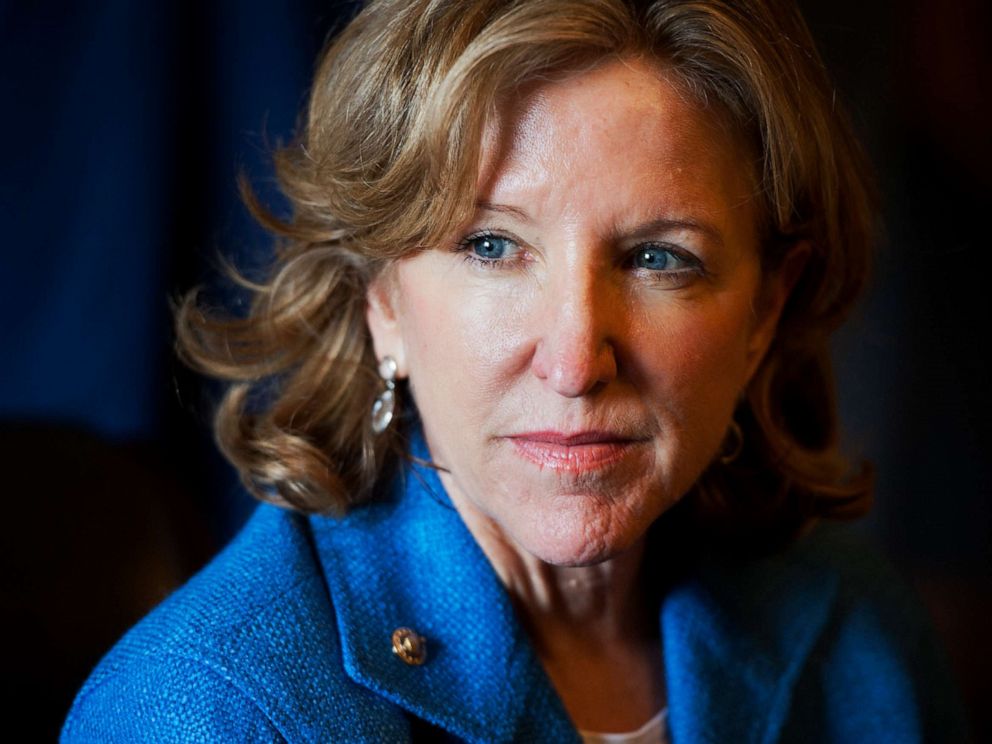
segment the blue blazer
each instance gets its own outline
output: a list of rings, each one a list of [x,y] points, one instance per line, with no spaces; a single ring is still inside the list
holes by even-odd
[[[505,590],[450,503],[433,469],[411,465],[398,475],[392,497],[355,510],[344,519],[304,516],[262,505],[239,536],[211,564],[128,633],[99,664],[78,695],[61,734],[63,742],[176,741],[401,742],[416,739],[485,742],[578,742],[577,733],[515,616]],[[660,612],[672,742],[886,742],[961,741],[961,720],[931,635],[914,600],[885,566],[837,529],[819,529],[782,555],[748,562],[709,561],[666,593]],[[419,667],[405,664],[392,652],[391,635],[399,627],[410,627],[427,639],[427,661]]]

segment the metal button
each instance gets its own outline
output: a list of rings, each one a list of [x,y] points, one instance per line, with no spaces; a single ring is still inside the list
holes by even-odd
[[[392,633],[392,652],[408,665],[422,665],[427,658],[426,639],[408,627],[399,627]]]

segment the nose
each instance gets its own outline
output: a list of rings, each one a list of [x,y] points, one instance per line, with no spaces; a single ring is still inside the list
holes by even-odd
[[[571,398],[589,395],[617,377],[616,340],[610,331],[618,326],[617,320],[622,311],[622,305],[594,270],[568,272],[558,276],[546,290],[541,305],[541,317],[535,320],[537,336],[531,367],[534,374],[556,393]]]

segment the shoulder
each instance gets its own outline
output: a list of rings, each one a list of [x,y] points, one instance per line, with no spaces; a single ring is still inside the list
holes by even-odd
[[[810,628],[815,628],[787,688],[791,712],[784,732],[786,740],[809,740],[808,721],[819,721],[819,736],[828,741],[855,741],[872,731],[898,741],[954,741],[963,736],[962,717],[939,645],[926,613],[912,589],[880,551],[855,530],[842,525],[822,525],[781,553],[720,572],[723,580],[732,575],[736,595],[727,600],[737,612],[750,616],[754,634],[774,635],[778,648],[788,648],[788,639]]]
[[[273,507],[262,506],[236,539],[195,577],[129,632],[99,664],[77,696],[62,733],[63,741],[120,740],[324,740],[343,731],[361,732],[383,701],[350,681],[342,667],[336,620],[305,518]],[[385,722],[396,717],[382,711]]]
[[[752,570],[787,583],[782,586],[782,593],[829,598],[820,646],[829,643],[835,655],[847,665],[858,661],[877,665],[875,683],[884,683],[883,655],[887,652],[896,657],[908,659],[922,643],[933,641],[929,618],[911,587],[882,551],[863,534],[847,525],[829,523],[821,525],[780,554],[756,563]]]
[[[889,735],[900,741],[963,741],[967,739],[963,714],[945,656],[927,613],[911,586],[879,550],[854,531],[837,525],[819,529],[804,552],[808,559],[828,567],[837,577],[837,590],[830,619],[814,651],[804,682],[827,691],[834,710],[832,730],[851,736],[883,721]]]
[[[830,596],[830,617],[836,621],[849,621],[864,613],[875,614],[886,627],[886,619],[902,617],[902,628],[892,628],[897,633],[918,634],[926,625],[925,616],[912,590],[885,555],[863,533],[848,525],[833,523],[822,523],[779,553],[742,564],[740,571],[746,577],[745,586],[776,588],[784,595]]]
[[[720,611],[745,622],[752,617],[755,625],[769,630],[805,622],[817,607],[823,619],[833,622],[850,622],[867,615],[876,617],[880,625],[888,628],[892,619],[900,618],[902,622],[889,629],[893,633],[915,636],[927,627],[925,616],[911,589],[881,552],[856,530],[845,525],[821,524],[809,533],[783,549],[768,555],[748,559],[735,555],[710,555],[702,561],[698,577]]]

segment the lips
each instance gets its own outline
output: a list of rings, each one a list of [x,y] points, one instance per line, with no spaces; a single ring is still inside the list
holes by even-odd
[[[580,472],[600,469],[615,465],[634,451],[644,440],[606,431],[588,430],[579,432],[539,431],[522,433],[508,437],[521,457],[543,468],[564,471]]]

